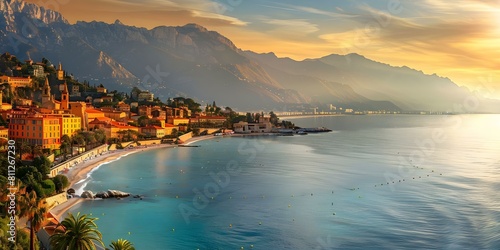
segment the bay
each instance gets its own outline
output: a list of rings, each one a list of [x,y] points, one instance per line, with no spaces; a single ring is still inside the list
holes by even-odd
[[[500,194],[500,115],[415,116],[409,115],[353,116],[312,117],[293,119],[294,124],[305,127],[330,127],[334,132],[289,137],[279,136],[217,137],[196,143],[197,148],[166,148],[133,154],[105,165],[94,171],[87,181],[86,190],[98,191],[112,189],[143,195],[144,199],[128,198],[121,200],[96,200],[82,203],[72,208],[71,213],[82,212],[99,218],[97,223],[107,245],[113,240],[123,238],[132,241],[138,249],[259,249],[500,249]]]

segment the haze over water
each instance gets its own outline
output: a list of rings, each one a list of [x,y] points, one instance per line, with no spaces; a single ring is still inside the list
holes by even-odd
[[[320,249],[500,249],[500,193],[500,115],[426,116],[382,116],[347,116],[292,119],[296,125],[307,127],[324,126],[333,129],[332,133],[287,137],[245,137],[219,138],[198,142],[199,148],[181,148],[159,149],[131,155],[106,165],[93,172],[85,189],[95,191],[113,189],[145,195],[145,199],[99,200],[84,203],[73,208],[72,212],[90,213],[99,219],[97,223],[106,243],[121,237],[132,241],[137,249],[241,249]]]

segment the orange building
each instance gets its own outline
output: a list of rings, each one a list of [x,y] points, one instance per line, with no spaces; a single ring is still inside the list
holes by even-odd
[[[134,126],[131,126],[127,124],[120,122],[111,121],[110,123],[103,127],[104,130],[107,138],[119,138],[120,136],[118,132],[123,131],[131,130],[134,131],[139,132],[139,128]]]
[[[33,83],[31,77],[23,78],[25,77],[18,77],[4,76],[0,76],[0,82],[3,83],[8,83],[12,88],[23,87],[32,87]]]
[[[17,114],[13,114],[10,120],[9,127],[9,138],[18,141],[24,141],[32,145],[41,145],[45,149],[58,149],[60,146],[61,130],[59,118],[40,114],[31,114],[25,115]]]
[[[165,129],[161,127],[157,126],[149,125],[151,126],[143,127],[141,129],[141,133],[142,133],[149,137],[157,138],[161,138],[165,136]]]

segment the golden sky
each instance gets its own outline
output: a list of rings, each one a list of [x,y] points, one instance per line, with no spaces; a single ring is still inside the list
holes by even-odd
[[[371,0],[349,1],[340,0],[332,1],[322,0],[314,1],[292,0],[285,1],[251,0],[146,0],[142,1],[126,0],[55,0],[51,1],[29,0],[27,1],[61,12],[69,22],[98,20],[111,23],[118,19],[126,25],[150,28],[163,25],[170,26],[180,26],[189,23],[196,23],[218,32],[232,40],[240,49],[258,52],[272,52],[281,57],[290,57],[297,60],[322,57],[331,54],[357,53],[373,60],[397,66],[407,66],[431,74],[435,73],[444,77],[448,77],[459,85],[463,85],[494,98],[500,98],[500,0],[421,0],[417,1],[403,0]]]

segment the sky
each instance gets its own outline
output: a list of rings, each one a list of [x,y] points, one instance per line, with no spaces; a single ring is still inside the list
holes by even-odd
[[[289,57],[296,60],[321,57],[331,54],[358,53],[368,58],[395,66],[406,66],[422,71],[427,74],[437,74],[451,79],[460,86],[464,86],[493,98],[500,98],[500,0],[361,0],[357,1],[335,0],[290,0],[286,1],[270,0],[92,0],[79,1],[73,0],[26,0],[60,12],[69,22],[98,20],[111,23],[118,19],[126,25],[150,28],[158,26],[180,26],[189,23],[196,23],[218,32],[232,40],[238,48],[262,53],[273,52],[280,57]]]

